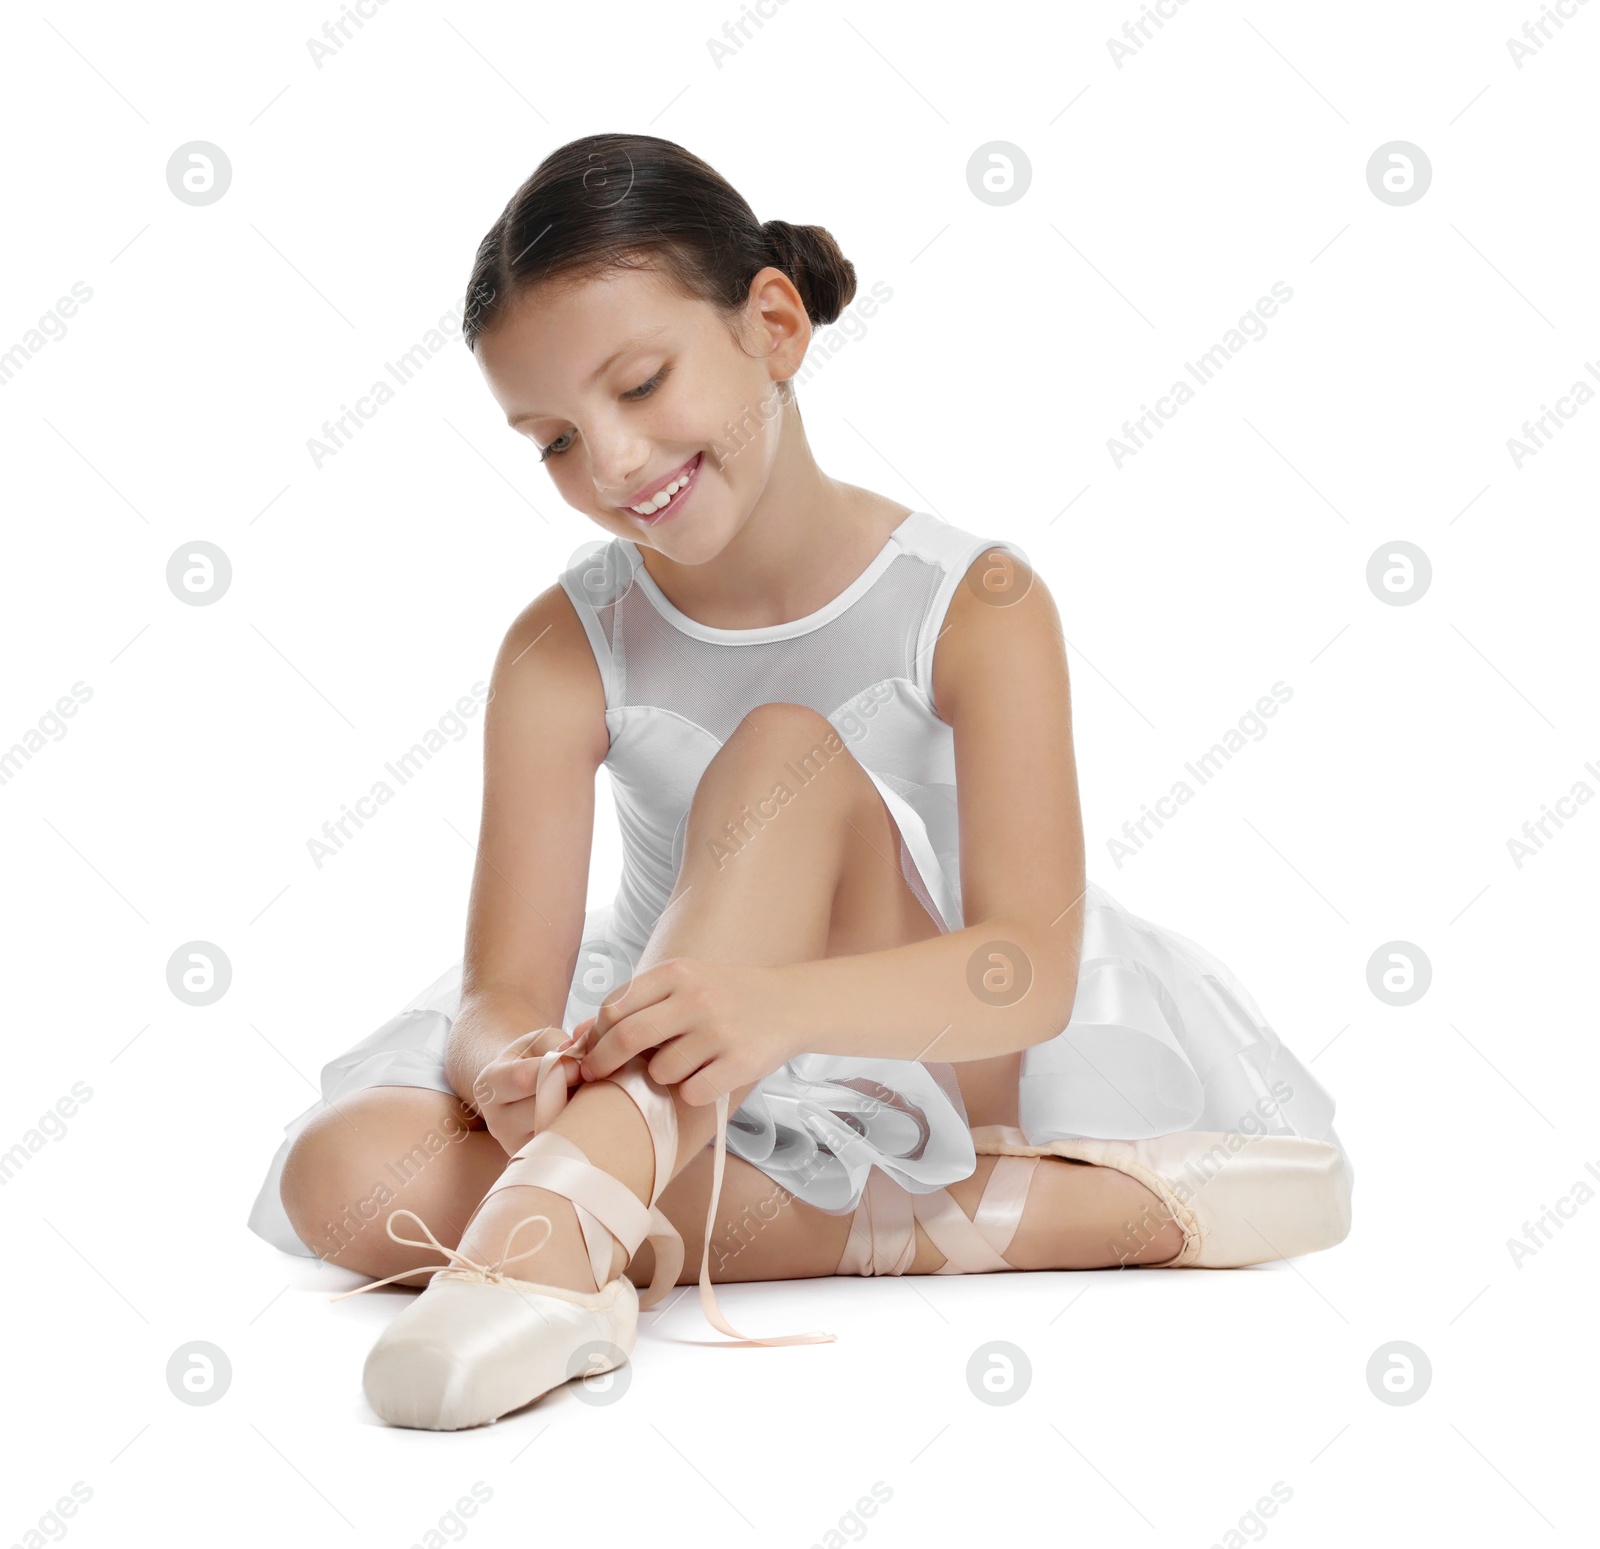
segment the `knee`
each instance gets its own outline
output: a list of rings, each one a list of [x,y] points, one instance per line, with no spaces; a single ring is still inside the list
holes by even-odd
[[[710,768],[774,771],[773,779],[787,773],[789,784],[808,781],[825,766],[849,755],[842,738],[824,715],[798,702],[768,702],[751,709],[743,718],[713,760]]]
[[[402,1266],[394,1261],[409,1254],[409,1262],[420,1262],[416,1250],[399,1247],[386,1233],[389,1212],[403,1205],[423,1213],[424,1201],[448,1183],[442,1175],[453,1170],[441,1158],[460,1150],[469,1133],[466,1111],[456,1098],[421,1088],[374,1087],[318,1114],[295,1140],[285,1161],[279,1193],[293,1229],[305,1244],[324,1259],[378,1277]],[[444,1224],[424,1216],[441,1240],[453,1244]]]
[[[831,724],[824,715],[803,704],[785,701],[772,701],[755,706],[743,716],[733,736],[745,741],[811,742],[837,736]]]

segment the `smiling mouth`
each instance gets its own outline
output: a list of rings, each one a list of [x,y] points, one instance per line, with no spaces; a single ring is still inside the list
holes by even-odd
[[[679,499],[693,484],[703,458],[703,453],[698,453],[677,477],[659,490],[648,500],[624,508],[647,522],[652,522],[665,513],[674,509]]]

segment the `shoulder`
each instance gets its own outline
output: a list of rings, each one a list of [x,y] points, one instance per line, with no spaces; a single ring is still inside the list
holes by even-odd
[[[935,713],[950,723],[974,692],[991,692],[997,675],[1030,676],[1040,667],[1065,665],[1065,646],[1059,614],[1049,586],[1024,557],[1002,540],[973,540],[980,548],[951,578],[954,583],[942,620],[933,659],[932,684]]]
[[[566,588],[559,580],[537,595],[508,625],[496,657],[491,695],[502,717],[509,715],[530,725],[535,717],[547,729],[559,724],[594,744],[598,760],[604,757],[609,740],[605,722],[606,700],[603,683],[583,622]]]

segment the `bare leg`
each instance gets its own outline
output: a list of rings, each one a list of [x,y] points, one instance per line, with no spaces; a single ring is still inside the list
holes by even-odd
[[[457,1247],[464,1224],[506,1163],[505,1154],[486,1131],[468,1129],[458,1100],[420,1087],[370,1087],[314,1121],[292,1149],[282,1192],[295,1230],[306,1244],[328,1261],[380,1279],[415,1265],[446,1265],[434,1252],[395,1244],[383,1226],[391,1209],[408,1207],[426,1221],[442,1243]],[[1042,1158],[1007,1258],[1019,1269],[1079,1269],[1165,1262],[1183,1246],[1180,1230],[1157,1213],[1141,1226],[1141,1216],[1155,1197],[1116,1170]],[[851,1218],[826,1214],[797,1200],[760,1170],[729,1155],[710,1258],[713,1283],[832,1276],[842,1254]],[[686,1242],[680,1285],[696,1282],[714,1158],[705,1146],[676,1176],[658,1202]],[[984,1155],[972,1176],[950,1186],[949,1193],[970,1217],[995,1161]],[[934,1273],[944,1261],[918,1225],[913,1274]],[[653,1274],[653,1249],[646,1243],[626,1271],[641,1289]],[[430,1270],[402,1282],[421,1286]]]
[[[1164,1263],[1183,1249],[1184,1235],[1143,1185],[1117,1170],[1048,1157],[1039,1159],[1022,1218],[1004,1257],[1017,1270],[1077,1270]],[[755,1167],[730,1158],[710,1254],[712,1280],[717,1283],[833,1276],[851,1228],[851,1217],[829,1215],[798,1200]],[[685,1237],[686,1261],[678,1283],[691,1285],[697,1277],[713,1161],[708,1150],[683,1168],[661,1199],[661,1207]],[[951,1198],[971,1218],[997,1159],[980,1155],[973,1175],[948,1187]],[[946,1259],[916,1224],[916,1256],[907,1273],[917,1275],[937,1273]],[[649,1284],[653,1254],[647,1243],[627,1270],[637,1285]]]
[[[283,1172],[280,1194],[294,1231],[320,1258],[379,1279],[413,1266],[448,1262],[431,1250],[398,1245],[386,1233],[386,1220],[393,1210],[406,1207],[427,1223],[440,1241],[454,1248],[472,1211],[507,1164],[506,1153],[486,1130],[469,1128],[469,1114],[454,1095],[417,1087],[373,1086],[316,1115],[291,1147]],[[421,1285],[430,1277],[424,1273],[403,1283]]]
[[[912,892],[900,870],[898,831],[867,774],[846,750],[830,756],[819,747],[833,732],[826,720],[802,706],[772,703],[748,715],[708,765],[692,801],[677,881],[635,972],[676,956],[773,965],[870,950],[938,934],[939,926]],[[546,1189],[516,1186],[493,1194],[465,1229],[461,1251],[482,1261],[499,1257],[515,1224],[533,1213],[549,1216],[553,1230],[537,1261],[540,1282],[596,1290],[572,1202]],[[587,1156],[648,1202],[654,1169],[648,1131],[633,1100],[614,1084],[599,1082],[576,1089],[552,1128],[578,1144]],[[795,764],[808,760],[817,773],[777,813],[729,855],[727,826],[764,802],[780,780],[792,784]],[[675,1093],[680,1144],[674,1174],[706,1146],[715,1133],[715,1106],[685,1104]],[[613,1275],[624,1267],[623,1247],[613,1243]],[[729,1111],[735,1111],[752,1087],[730,1094]]]
[[[690,812],[680,876],[636,971],[675,955],[772,964],[875,950],[932,936],[940,929],[899,869],[899,834],[869,777],[848,752],[821,759],[821,772],[731,856],[713,852],[713,840],[727,848],[725,825],[769,795],[788,765],[813,753],[832,728],[804,707],[771,704],[751,713],[708,766]],[[398,1151],[453,1099],[408,1088],[377,1088],[361,1110],[373,1138],[359,1143],[337,1115],[325,1115],[305,1134],[285,1170],[284,1199],[299,1235],[335,1260],[378,1277],[437,1256],[396,1246],[382,1233],[382,1217],[347,1241],[327,1229],[365,1182],[375,1147]],[[1158,1262],[1178,1252],[1177,1227],[1121,1257],[1105,1248],[1126,1221],[1155,1205],[1154,1196],[1123,1174],[1053,1160],[1040,1163],[1011,1255],[1019,1267],[1091,1267],[1091,1262]],[[834,1272],[850,1222],[795,1201],[758,1170],[730,1155],[724,1183],[722,1220],[713,1248],[712,1280],[804,1277]],[[592,1291],[594,1282],[571,1201],[545,1190],[519,1186],[499,1192],[478,1211],[460,1242],[463,1251],[483,1261],[500,1255],[511,1227],[530,1213],[549,1216],[553,1234],[526,1277]],[[553,1126],[647,1202],[654,1162],[644,1121],[627,1093],[602,1081],[576,1089]],[[499,1146],[482,1131],[470,1132],[432,1172],[390,1203],[417,1209],[443,1242],[505,1164]],[[686,1240],[684,1284],[696,1279],[710,1182],[715,1108],[677,1103],[680,1144],[673,1178],[659,1202]],[[956,1065],[972,1124],[1014,1123],[1017,1055]],[[977,1171],[949,1191],[970,1215],[993,1161],[980,1157]],[[944,1260],[918,1227],[915,1273],[933,1272]],[[745,1206],[764,1211],[758,1245],[746,1245],[739,1222]],[[645,1244],[629,1271],[636,1284],[648,1284],[652,1254]],[[613,1275],[622,1269],[622,1249],[613,1246]],[[748,1087],[730,1095],[730,1113],[742,1102]]]

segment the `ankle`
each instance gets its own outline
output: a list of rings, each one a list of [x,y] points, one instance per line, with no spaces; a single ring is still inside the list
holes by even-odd
[[[586,1292],[597,1291],[594,1270],[576,1207],[569,1198],[534,1185],[517,1185],[499,1191],[470,1226],[460,1250],[480,1263],[494,1264],[503,1256],[513,1256],[540,1241],[545,1229],[537,1224],[524,1227],[512,1242],[508,1240],[518,1223],[531,1216],[544,1216],[550,1223],[548,1235],[537,1252],[507,1264],[503,1272],[511,1278]],[[606,1284],[625,1269],[627,1260],[623,1245],[609,1232],[610,1256]]]

